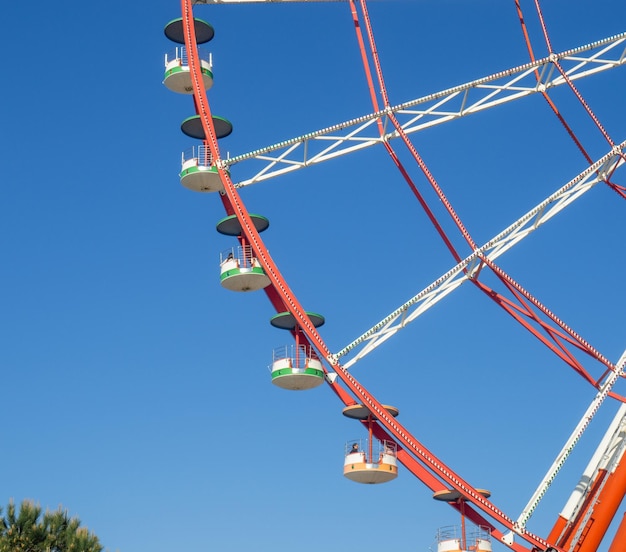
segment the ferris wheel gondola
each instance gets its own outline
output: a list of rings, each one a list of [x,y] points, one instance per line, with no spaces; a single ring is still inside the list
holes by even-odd
[[[503,280],[522,306],[515,305],[484,285],[479,288],[515,316],[517,310],[533,308],[550,320],[543,322],[538,315],[528,316],[541,328],[530,332],[538,336],[545,332],[563,348],[575,345],[607,366],[604,376],[594,381],[567,354],[561,355],[599,390],[608,395],[611,391],[611,374],[623,373],[624,362],[612,363],[589,346],[495,264],[496,257],[517,243],[597,183],[606,183],[625,198],[626,191],[610,180],[616,169],[624,163],[626,143],[613,144],[609,152],[594,162],[589,159],[589,168],[498,236],[482,247],[474,242],[408,138],[412,124],[402,125],[395,117],[403,108],[395,109],[389,104],[381,71],[377,72],[384,103],[381,109],[373,97],[375,112],[370,120],[379,120],[383,112],[394,127],[393,132],[379,136],[369,144],[384,143],[390,153],[389,140],[398,137],[408,148],[471,247],[473,252],[463,260],[442,236],[459,262],[452,270],[338,353],[332,354],[317,331],[324,318],[304,310],[278,270],[259,235],[260,230],[242,202],[226,168],[239,161],[237,155],[226,162],[220,160],[217,140],[232,133],[232,126],[227,120],[210,115],[199,55],[191,37],[195,36],[191,1],[184,0],[181,36],[189,50],[191,81],[198,114],[185,120],[182,131],[189,136],[202,140],[213,157],[215,172],[223,186],[219,190],[238,224],[238,237],[247,245],[267,277],[276,307],[281,301],[286,311],[280,311],[271,325],[291,331],[296,341],[296,356],[275,357],[272,367],[272,382],[287,389],[306,389],[298,381],[307,381],[301,376],[312,375],[316,386],[324,382],[324,360],[337,377],[325,378],[346,406],[347,415],[367,423],[370,435],[367,446],[372,447],[374,432],[378,442],[397,446],[393,459],[398,458],[411,472],[434,490],[438,500],[462,506],[465,519],[475,521],[485,514],[499,526],[491,530],[491,535],[514,550],[527,550],[514,540],[518,537],[534,550],[561,549],[551,546],[562,537],[551,535],[547,540],[526,530],[526,512],[515,522],[489,501],[489,493],[471,486],[430,452],[404,427],[395,420],[396,410],[379,403],[374,396],[364,389],[339,361],[361,345],[366,349],[355,358],[361,358],[419,315],[406,315],[412,308],[430,300],[431,305],[457,287],[460,280],[478,283],[479,272],[486,267]],[[470,113],[463,90],[478,89],[485,83],[489,100],[498,93],[493,90],[515,90],[516,94],[543,93],[552,85],[571,85],[572,78],[559,66],[569,56],[553,53],[544,61],[535,61],[523,70],[532,77],[544,66],[555,66],[562,74],[553,83],[539,82],[527,92],[512,84],[494,85],[495,77],[454,89],[454,95],[463,97],[463,113]],[[385,466],[387,480],[395,478],[390,455],[384,451],[375,463],[373,453],[366,455],[349,447],[344,465],[353,478],[385,472],[373,466]],[[283,147],[294,149],[296,143],[308,144],[312,138],[323,137],[321,132],[260,150],[259,157]],[[370,37],[372,62],[380,70],[372,38],[365,0],[359,5]],[[294,163],[286,154],[269,158],[272,166],[285,162],[293,169],[308,166],[308,162]],[[301,350],[305,359],[315,362],[316,374],[305,374],[298,362]],[[576,511],[574,523],[590,523],[591,513]],[[610,49],[607,44],[620,44],[626,36],[602,42],[603,53]],[[584,544],[586,525],[576,534],[577,544]],[[350,1],[356,26],[359,30],[356,2]],[[574,73],[588,62],[576,56]],[[604,63],[601,55],[590,55],[590,63]],[[626,58],[622,53],[617,62],[611,60],[606,66],[623,64]],[[476,542],[477,550],[491,546],[483,539]],[[205,0],[197,3],[228,3],[230,0]],[[614,512],[603,514],[601,524],[606,524]],[[477,101],[478,110],[484,109],[487,99]],[[545,478],[548,485],[560,466]],[[580,552],[591,551],[592,539],[587,539],[588,546]],[[410,113],[415,122],[424,115]],[[339,125],[331,130],[344,129],[349,125]],[[499,74],[510,77],[516,70]],[[442,120],[453,117],[448,110]],[[368,53],[361,45],[364,61]],[[546,487],[540,487],[537,495],[542,495]],[[268,171],[262,171],[262,178],[268,178]],[[537,505],[532,499],[529,512]],[[592,50],[597,44],[576,53]],[[434,95],[442,103],[444,95]],[[355,140],[355,132],[346,141]],[[329,147],[335,156],[337,147]],[[354,408],[354,398],[360,403]],[[371,69],[365,60],[366,71]]]
[[[268,286],[270,281],[256,257],[252,248],[242,233],[242,228],[236,216],[231,215],[224,218],[218,222],[216,228],[219,233],[226,235],[237,237],[241,243],[236,249],[232,248],[222,252],[220,260],[220,284],[228,290],[244,292],[260,290]],[[265,217],[255,214],[249,215],[259,233],[269,228],[269,220]]]
[[[396,443],[390,440],[376,440],[373,434],[373,429],[376,418],[364,405],[357,404],[348,406],[343,409],[343,415],[349,418],[359,420],[366,424],[368,431],[368,439],[364,447],[357,441],[349,442],[346,446],[346,452],[344,462],[344,477],[359,483],[371,484],[384,483],[394,480],[398,475],[397,456],[397,448]],[[398,416],[399,410],[391,405],[383,405],[384,410],[394,417]]]

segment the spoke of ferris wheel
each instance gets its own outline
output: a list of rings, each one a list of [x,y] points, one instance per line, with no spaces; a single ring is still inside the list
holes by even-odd
[[[399,119],[403,132],[409,134],[475,113],[564,84],[566,80],[555,69],[552,62],[559,60],[569,79],[573,81],[626,64],[626,32],[596,42],[539,60],[391,107],[379,112],[360,117],[250,152],[220,160],[220,164],[225,168],[246,161],[255,160],[257,168],[263,165],[254,175],[236,182],[235,186],[239,188],[256,183],[375,145],[398,136],[395,130],[381,137],[375,123],[392,112]],[[536,71],[540,74],[539,82],[536,77]]]
[[[602,386],[590,404],[585,413],[568,439],[534,493],[520,515],[516,523],[516,529],[523,530],[538,505],[572,452],[593,418],[608,395],[614,385],[622,375],[624,367],[626,363],[626,350],[616,365],[616,369],[612,371],[609,377]]]
[[[473,277],[483,258],[494,260],[538,228],[598,183],[608,178],[625,162],[626,141],[614,147],[611,151],[508,227],[408,301],[394,311],[340,351],[331,355],[329,360],[334,364],[342,357],[362,347],[355,356],[342,366],[348,369],[459,286]]]

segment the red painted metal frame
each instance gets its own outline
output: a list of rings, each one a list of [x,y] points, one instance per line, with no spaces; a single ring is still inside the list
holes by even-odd
[[[195,35],[191,0],[181,0],[185,38],[194,89],[194,102],[205,132],[205,141],[217,163],[218,173],[224,185],[223,203],[227,214],[235,214],[242,227],[241,239],[250,244],[271,282],[265,292],[277,312],[288,310],[297,320],[299,341],[313,346],[321,357],[327,359],[348,392],[335,383],[329,385],[345,405],[363,404],[379,419],[373,426],[373,433],[379,439],[394,439],[399,445],[398,460],[433,492],[449,487],[458,490],[465,500],[465,515],[473,522],[490,527],[494,536],[502,541],[503,533],[486,519],[490,518],[510,531],[515,532],[536,550],[544,550],[549,546],[562,550],[528,531],[517,532],[514,521],[507,516],[431,453],[385,410],[377,400],[338,364],[332,365],[330,352],[271,258],[229,176],[222,165],[207,97],[203,85]],[[603,379],[594,380],[567,350],[566,345],[573,345],[600,361],[610,370],[616,369],[613,365],[573,332],[493,263],[483,258],[485,264],[498,275],[519,302],[520,306],[474,279],[476,285],[584,377],[597,387]],[[478,248],[434,178],[404,132],[393,114],[389,114],[389,118],[420,168],[439,197],[471,249]],[[461,259],[391,146],[385,141],[386,149],[457,262]],[[379,110],[355,1],[349,1],[374,107]],[[389,105],[375,46],[365,0],[360,0],[372,55],[385,106]],[[531,304],[554,323],[555,329],[531,312]],[[514,542],[508,546],[517,552],[529,550]],[[547,332],[554,344],[550,346],[542,332]],[[533,327],[528,321],[535,323],[539,328]],[[460,504],[451,504],[458,509]],[[379,127],[382,135],[382,121]]]
[[[609,552],[622,552],[626,541],[626,512],[621,521],[613,541],[608,551]]]
[[[579,336],[493,262],[483,259],[484,263],[491,269],[513,295],[513,301],[479,281],[479,272],[471,281],[483,292],[492,299],[533,335],[598,390],[609,372],[616,369],[614,365],[587,342]],[[409,151],[467,243],[474,250],[479,248],[468,231],[464,226],[441,188],[397,120],[393,113],[389,113],[388,117],[402,141]],[[460,262],[461,257],[426,203],[406,169],[399,161],[389,142],[384,141],[385,147],[452,255],[456,262]],[[391,107],[378,57],[365,0],[360,0],[360,6],[368,36],[372,60],[377,76],[384,108]],[[382,111],[374,92],[372,72],[362,36],[362,26],[358,18],[355,0],[350,0],[351,9],[365,71],[372,97],[373,108],[376,113]],[[604,365],[605,369],[600,377],[595,380],[584,368],[574,355],[567,350],[569,346],[573,346]],[[577,144],[582,148],[579,141],[554,106],[555,112]],[[610,396],[624,402],[626,398],[611,391]],[[516,4],[521,18],[521,8],[516,0]]]
[[[610,371],[615,371],[616,367],[560,320],[536,299],[526,291],[501,269],[488,259],[482,258],[484,265],[490,268],[513,295],[518,304],[512,301],[480,282],[476,276],[472,282],[550,349],[595,387],[599,389]],[[403,132],[394,116],[390,114],[389,118],[433,188],[446,207],[463,236],[472,248],[476,247],[468,232],[463,226],[437,184],[432,174],[428,171],[419,155]],[[568,350],[566,345],[570,345],[586,353],[604,364],[607,368],[599,379],[594,379]],[[371,53],[385,107],[389,107],[385,85],[377,55],[367,11],[365,0],[360,1],[370,42]],[[561,122],[590,163],[592,162],[582,145],[545,91],[544,96]],[[404,167],[395,163],[423,206],[423,199],[410,179]],[[451,243],[437,222],[436,228],[457,261],[458,253],[451,247]],[[572,83],[567,79],[574,92],[598,126],[603,129],[582,98],[574,88]],[[371,73],[366,53],[361,52],[368,81],[371,82]],[[361,27],[356,16],[356,10],[353,6],[353,17],[359,38]],[[385,146],[396,163],[397,156],[386,141]],[[376,112],[380,111],[377,99],[373,97],[373,107]],[[546,316],[553,326],[541,319],[540,315]],[[612,397],[624,400],[624,398],[610,392]],[[609,524],[614,511],[609,519],[603,520],[603,524]],[[522,23],[521,8],[516,1]],[[428,208],[427,215],[432,220],[432,213]],[[359,39],[359,44],[363,50],[363,40]],[[604,132],[612,148],[613,143]],[[563,71],[559,68],[560,72],[567,78]],[[523,26],[526,38],[525,24]]]
[[[600,131],[610,146],[614,147],[615,144],[564,70],[558,60],[554,60],[554,65],[583,107]],[[589,164],[592,164],[592,159],[572,129],[566,121],[546,91],[542,89],[541,93],[544,98],[567,132]],[[521,7],[520,0],[514,0],[522,31],[529,55],[531,61],[535,61],[534,52]],[[550,55],[555,53],[552,47],[545,20],[540,5],[539,0],[535,0],[535,5],[545,42]],[[605,183],[621,196],[626,199],[626,187],[620,186],[610,181],[610,177],[605,180]],[[538,72],[535,72],[538,83],[540,80]]]
[[[394,114],[389,112],[388,116],[405,145],[409,150],[415,160],[465,239],[472,249],[479,248],[465,227],[425,163],[402,128]],[[461,261],[461,256],[457,253],[448,237],[434,215],[395,152],[388,141],[384,141],[385,148],[423,208],[439,234],[457,262]],[[355,0],[349,0],[351,12],[371,97],[374,112],[381,111],[374,89],[372,72],[362,33],[362,26],[360,22]],[[378,56],[368,12],[365,0],[360,0],[360,8],[364,21],[369,43],[374,68],[376,72],[379,87],[385,108],[390,107],[390,104]],[[467,501],[479,506],[471,499],[481,495],[473,487],[470,494],[468,489],[458,488],[463,496],[463,507]],[[482,523],[476,520],[476,512],[471,508],[464,508],[464,515],[476,523]],[[501,540],[503,535],[492,527],[492,533]],[[379,119],[379,132],[382,137],[384,133],[382,123]],[[505,524],[509,530],[514,530],[514,526]],[[542,542],[542,547],[546,547],[548,543]],[[454,504],[459,509],[461,503]]]
[[[626,491],[626,467],[622,464],[612,473],[601,472],[590,489],[585,502],[575,518],[569,522],[569,527],[565,528],[562,518],[558,520],[548,538],[550,539],[558,537],[557,543],[567,549],[575,549],[579,552],[591,552],[596,550],[615,516]],[[614,142],[557,60],[553,63],[577,99],[609,145],[614,148]],[[608,375],[608,370],[616,370],[615,366],[602,357],[596,356],[608,369],[598,380],[593,381],[590,375],[565,351],[561,349],[557,353],[561,358],[598,389],[603,379]],[[545,90],[542,95],[587,161],[591,164],[591,158],[570,125],[566,121]],[[554,52],[539,0],[533,0],[546,46],[551,56]],[[531,61],[535,59],[532,45],[527,29],[519,0],[514,0],[527,48]],[[612,174],[604,182],[622,197],[626,199],[626,188],[616,185],[610,181]],[[588,345],[575,335],[576,340],[575,344],[590,354],[600,354],[591,350]],[[619,531],[613,542],[613,546],[620,540]],[[577,542],[572,541],[576,534],[581,534]],[[587,520],[584,527],[579,531],[583,521]],[[624,400],[611,393],[610,396]],[[536,74],[538,82],[540,76]],[[623,542],[619,545],[623,547]]]
[[[557,543],[565,549],[571,549],[573,539],[587,513],[593,508],[593,503],[603,484],[608,475],[606,470],[601,470],[595,480],[590,486],[590,490],[584,501],[576,518],[572,520],[568,520],[560,516],[548,536],[548,540],[552,541]]]
[[[626,493],[626,462],[622,461],[611,474],[607,477],[607,481],[595,498],[595,503],[593,508],[589,510],[590,515],[582,531],[580,539],[572,544],[576,552],[596,552]],[[622,551],[626,544],[619,540],[619,535],[616,535],[613,541],[613,545],[618,545]]]
[[[202,83],[200,63],[196,44],[191,0],[181,0],[181,6],[185,38],[194,90],[194,100],[206,137],[205,143],[210,149],[217,162],[218,173],[224,185],[225,198],[241,224],[243,233],[269,278],[276,296],[270,298],[280,306],[279,299],[296,320],[304,337],[313,345],[321,357],[329,360],[331,353],[283,278],[264,245],[228,174],[219,163],[220,155],[207,96]],[[510,530],[514,530],[514,522],[431,453],[400,424],[394,420],[374,397],[340,366],[336,364],[335,369],[338,377],[357,399],[369,409],[378,419],[375,429],[377,436],[382,435],[383,429],[405,450],[400,453],[400,461],[417,477],[436,491],[448,486],[459,490],[470,504]],[[544,540],[526,531],[521,537],[537,548],[544,549],[548,546]],[[346,405],[356,404],[355,400],[333,383],[332,388]],[[515,543],[511,549],[521,552],[527,549]],[[409,461],[408,450],[418,461]],[[477,514],[471,511],[467,517],[478,518]],[[502,534],[497,529],[494,535]]]

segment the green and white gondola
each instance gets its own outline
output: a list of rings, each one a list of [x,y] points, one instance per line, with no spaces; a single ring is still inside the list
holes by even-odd
[[[255,255],[250,245],[242,245],[235,248],[222,252],[220,262],[220,282],[223,287],[229,290],[243,292],[260,290],[270,285],[270,281]],[[231,215],[219,221],[216,227],[218,232],[232,236],[240,236],[242,232],[241,224],[235,215]],[[249,214],[257,231],[261,232],[269,227],[269,220],[261,215]]]
[[[223,184],[217,168],[212,161],[212,156],[209,148],[204,145],[198,145],[186,150],[182,155],[182,164],[179,176],[181,184],[188,189],[198,192],[220,192],[224,190]]]
[[[176,48],[165,55],[165,70],[163,83],[170,91],[181,94],[193,94],[193,87],[190,70],[187,57],[186,49],[182,46]],[[212,67],[212,60],[211,55],[203,51],[199,51],[200,59],[200,65],[203,85],[205,90],[209,90],[212,86],[214,77]]]
[[[312,347],[301,345],[297,343],[290,348],[286,346],[274,350],[271,372],[272,383],[281,388],[289,390],[307,390],[320,386],[324,381],[324,372],[322,364]],[[298,325],[293,315],[289,312],[283,312],[275,315],[269,322],[276,328],[294,331]],[[317,313],[307,312],[307,315],[316,328],[324,324],[324,317]]]

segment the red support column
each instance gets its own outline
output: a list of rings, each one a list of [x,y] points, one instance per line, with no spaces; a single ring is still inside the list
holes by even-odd
[[[583,531],[580,543],[574,543],[576,552],[596,552],[626,493],[626,458],[623,457],[615,470],[609,477],[606,484],[600,493],[593,512]],[[624,540],[620,541],[617,536],[612,546],[618,546],[613,551],[624,550]],[[623,521],[620,529],[623,535],[626,531]]]
[[[622,552],[626,545],[626,512],[625,512],[617,532],[608,552]]]

